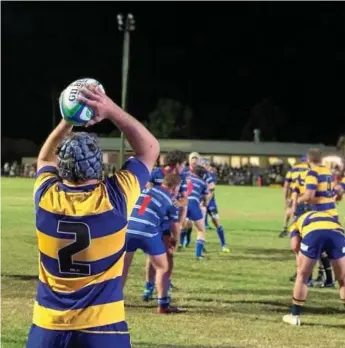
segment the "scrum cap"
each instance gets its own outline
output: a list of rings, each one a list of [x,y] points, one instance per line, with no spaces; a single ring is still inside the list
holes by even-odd
[[[73,133],[64,139],[57,150],[59,175],[64,180],[72,182],[77,182],[97,179],[99,181],[102,177],[102,172],[103,156],[97,138],[85,132],[80,132],[78,133]]]

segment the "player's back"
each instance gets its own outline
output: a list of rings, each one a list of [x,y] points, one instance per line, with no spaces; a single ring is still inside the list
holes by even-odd
[[[295,223],[298,228],[297,228],[300,232],[302,237],[304,237],[311,232],[318,231],[336,231],[344,233],[344,231],[337,218],[325,212],[310,211],[304,214],[300,217],[298,219]],[[294,228],[292,226],[292,231]]]
[[[300,163],[296,165],[295,165],[290,169],[288,178],[291,186],[291,191],[297,191],[297,193],[302,194],[304,189],[305,179],[307,174],[310,169],[310,165],[307,163]]]
[[[165,174],[164,168],[158,167],[159,168],[155,168],[151,173],[150,182],[153,186],[160,186],[162,185],[166,172]]]
[[[311,170],[308,171],[305,181],[305,188],[309,190],[315,190],[315,196],[312,202],[309,207],[310,210],[326,212],[332,216],[336,216],[338,215],[335,202],[335,182],[332,173],[329,168],[319,165],[321,166],[313,166]]]
[[[190,201],[194,200],[200,202],[203,196],[208,193],[207,189],[207,185],[206,182],[194,174],[192,174],[187,178],[189,179],[190,187],[188,198],[189,202]]]
[[[39,250],[39,278],[37,296],[34,306],[33,323],[40,327],[53,330],[77,330],[119,323],[125,321],[121,279],[124,257],[125,236],[128,217],[140,193],[140,187],[143,186],[129,170],[123,170],[97,184],[78,186],[68,186],[61,182],[51,166],[38,173],[35,188],[36,228]]]
[[[176,215],[177,219],[178,212],[177,208],[174,208],[170,193],[165,188],[158,186],[150,189],[142,193],[141,194],[137,202],[129,219],[128,228],[127,233],[146,236],[148,233],[157,234],[161,231],[160,226],[164,222],[164,218],[171,214]]]
[[[164,168],[156,168],[151,172],[150,183],[151,183],[153,187],[161,186],[163,182],[164,178],[167,174],[167,173]],[[179,174],[181,179],[180,189],[179,192],[180,194],[187,191],[187,172],[183,171]]]

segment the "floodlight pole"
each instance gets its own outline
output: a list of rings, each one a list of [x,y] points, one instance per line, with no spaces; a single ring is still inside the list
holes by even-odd
[[[135,30],[135,20],[133,14],[129,14],[124,18],[123,14],[118,14],[117,18],[119,31],[124,32],[123,46],[122,69],[122,82],[121,105],[122,109],[126,110],[127,93],[128,75],[129,68],[130,46],[130,33]],[[118,162],[118,169],[121,168],[124,162],[125,146],[125,138],[123,132],[121,132],[121,139],[119,155]]]

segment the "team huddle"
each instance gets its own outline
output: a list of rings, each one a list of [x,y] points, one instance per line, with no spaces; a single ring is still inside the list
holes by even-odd
[[[207,215],[212,220],[219,238],[221,252],[228,253],[223,227],[220,222],[214,189],[217,182],[215,167],[201,158],[198,153],[192,152],[187,159],[184,153],[177,151],[167,152],[162,168],[153,168],[161,150],[158,141],[142,124],[125,112],[95,86],[82,87],[83,96],[78,96],[79,100],[92,108],[96,114],[88,124],[94,124],[108,118],[122,131],[136,155],[127,160],[121,169],[112,176],[102,178],[102,152],[96,138],[86,133],[71,133],[73,127],[62,120],[49,136],[40,151],[37,162],[37,175],[34,188],[35,212],[39,254],[39,280],[34,306],[33,321],[27,343],[27,348],[108,348],[112,347],[131,348],[130,337],[125,319],[123,292],[135,252],[140,249],[147,255],[146,268],[146,280],[142,296],[145,301],[151,300],[155,290],[157,295],[157,313],[166,314],[178,312],[178,308],[170,306],[175,252],[190,246],[195,234],[195,262],[203,261],[206,251],[206,231]],[[336,214],[335,198],[340,199],[345,190],[345,185],[336,188],[329,173],[320,165],[318,152],[308,152],[308,169],[293,177],[287,190],[287,215],[294,218],[290,226],[292,250],[297,254],[297,272],[293,300],[292,314],[284,317],[284,321],[296,325],[300,323],[299,315],[307,294],[307,284],[316,261],[321,258],[331,260],[335,275],[339,283],[341,299],[345,302],[345,236]],[[325,267],[326,274],[330,267]]]

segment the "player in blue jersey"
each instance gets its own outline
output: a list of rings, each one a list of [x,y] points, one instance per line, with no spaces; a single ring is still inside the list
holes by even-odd
[[[188,157],[188,165],[184,168],[183,172],[186,176],[187,186],[187,195],[191,194],[192,188],[192,184],[189,178],[192,173],[194,173],[196,167],[200,165],[201,159],[200,154],[196,152],[191,152]],[[188,247],[190,243],[191,239],[192,230],[193,224],[187,221],[183,225],[180,236],[180,243],[179,248]],[[204,217],[206,216],[206,206],[202,205],[201,210]],[[207,171],[203,176],[202,180],[206,180],[208,177]],[[204,249],[205,251],[205,246]]]
[[[182,152],[178,150],[174,150],[167,153],[164,158],[164,166],[161,168],[156,168],[152,173],[148,187],[156,187],[161,185],[166,175],[170,173],[178,174],[182,180],[178,194],[174,199],[174,203],[179,209],[179,219],[180,227],[185,219],[187,211],[187,184],[186,180],[187,174],[183,173],[186,163],[186,155]],[[170,222],[168,217],[166,217],[165,222],[161,225],[163,240],[166,246],[169,268],[169,290],[172,289],[171,279],[173,267],[174,248],[171,247],[171,237]],[[152,295],[155,287],[154,281],[155,277],[155,269],[151,263],[149,258],[147,258],[146,265],[146,281],[143,294],[143,300],[146,301],[152,299]],[[170,290],[169,295],[170,297]]]
[[[207,212],[206,216],[210,215],[211,219],[216,228],[218,236],[221,246],[223,252],[228,253],[231,251],[226,247],[224,232],[224,230],[220,222],[216,200],[215,195],[215,187],[217,183],[217,170],[216,165],[212,163],[207,169],[208,171],[208,175],[206,178],[206,182],[208,185],[208,189],[210,193],[211,197],[208,203],[207,208]],[[205,220],[206,221],[206,217]]]
[[[39,276],[36,300],[34,304],[33,323],[28,337],[27,348],[108,348],[112,347],[131,348],[131,343],[125,316],[122,289],[122,275],[125,252],[125,239],[127,220],[142,190],[146,184],[159,152],[159,143],[147,129],[113,102],[97,88],[92,86],[81,90],[85,97],[78,96],[79,100],[93,108],[95,116],[88,124],[93,124],[107,118],[116,125],[125,135],[136,155],[125,163],[121,170],[106,179],[102,179],[102,152],[96,139],[87,133],[70,133],[73,127],[62,120],[49,136],[40,151],[37,162],[37,175],[34,187],[36,226],[39,254]]]
[[[206,169],[200,166],[196,166],[193,171],[189,177],[191,188],[188,198],[187,218],[185,224],[190,226],[187,227],[191,229],[191,225],[193,222],[197,230],[197,235],[196,244],[195,255],[197,259],[201,259],[203,255],[205,240],[205,231],[204,216],[201,207],[201,203],[206,207],[209,194],[206,183],[203,179],[206,173]],[[184,243],[184,239],[180,242]],[[184,238],[188,237],[185,234]]]
[[[158,296],[157,300],[158,304],[157,312],[166,314],[176,312],[176,308],[170,307],[170,296],[168,296],[170,271],[167,256],[167,248],[163,241],[162,226],[169,224],[169,233],[171,230],[170,247],[174,249],[178,238],[180,229],[179,219],[179,210],[174,204],[173,200],[179,192],[181,180],[178,174],[169,173],[165,176],[161,185],[154,187],[143,192],[140,197],[135,206],[129,221],[126,238],[126,255],[123,276],[125,280],[136,249],[140,249],[148,255],[151,263],[155,269],[156,273],[155,284]]]

